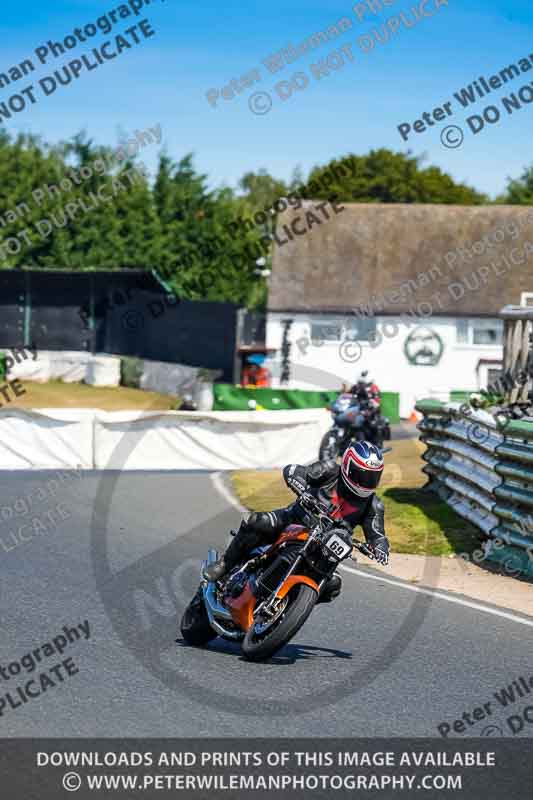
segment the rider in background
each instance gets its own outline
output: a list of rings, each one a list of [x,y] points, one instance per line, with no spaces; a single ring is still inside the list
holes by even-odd
[[[336,425],[343,426],[357,425],[358,421],[362,426],[361,411],[368,409],[372,412],[379,412],[381,404],[380,391],[378,387],[373,381],[368,378],[368,371],[364,371],[359,376],[356,383],[350,387],[346,382],[341,385],[341,394],[352,396],[349,404],[345,411],[338,414],[335,419]]]
[[[379,410],[381,405],[381,397],[379,388],[375,382],[370,378],[368,376],[368,371],[364,370],[359,376],[356,383],[351,388],[349,391],[360,401],[368,401],[369,405],[375,410]]]
[[[267,388],[271,386],[271,373],[264,365],[267,356],[260,354],[251,355],[246,358],[246,364],[242,371],[241,381],[241,385],[245,387],[249,386],[261,388]]]
[[[288,465],[283,469],[283,477],[288,487],[298,495],[309,491],[330,509],[330,514],[353,533],[353,529],[358,525],[362,527],[369,547],[378,563],[388,564],[389,545],[384,526],[384,505],[375,493],[381,478],[384,464],[381,451],[368,441],[353,442],[345,452],[340,466],[333,461],[316,462],[308,466],[294,464]],[[297,500],[286,507],[268,512],[253,512],[245,519],[222,557],[204,570],[204,576],[210,581],[220,580],[233,568],[247,559],[255,548],[274,543],[289,524],[300,524],[310,528],[313,524],[313,516]],[[336,573],[325,586],[319,599],[325,603],[337,596],[341,588],[341,577]]]

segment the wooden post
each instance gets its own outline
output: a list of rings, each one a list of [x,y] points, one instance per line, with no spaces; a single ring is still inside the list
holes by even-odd
[[[507,306],[499,313],[504,322],[503,376],[510,376],[514,384],[505,392],[505,400],[509,403],[528,403],[533,381],[529,374],[526,381],[521,382],[521,373],[527,374],[528,366],[533,358],[533,353],[530,354],[532,343],[531,331],[533,322],[533,307],[519,306]]]

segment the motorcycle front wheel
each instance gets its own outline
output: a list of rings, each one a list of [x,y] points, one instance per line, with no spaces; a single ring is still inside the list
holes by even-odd
[[[383,449],[384,441],[383,432],[380,430],[374,434],[374,439],[373,443],[380,449],[382,450]]]
[[[290,641],[304,624],[316,604],[318,597],[317,592],[309,586],[302,583],[293,587],[286,597],[287,601],[279,615],[270,623],[254,622],[248,631],[242,643],[243,654],[248,661],[262,661],[271,657]]]
[[[339,453],[339,444],[338,437],[330,431],[323,435],[319,450],[319,461],[335,460]]]

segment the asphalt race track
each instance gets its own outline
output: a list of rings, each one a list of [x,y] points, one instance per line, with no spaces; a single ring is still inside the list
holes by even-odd
[[[391,583],[344,571],[344,592],[334,603],[318,607],[297,638],[269,664],[249,664],[241,658],[238,646],[217,640],[205,650],[194,650],[176,641],[180,612],[197,585],[199,563],[209,545],[224,546],[229,528],[238,524],[240,515],[209,473],[85,473],[55,486],[56,473],[2,472],[0,476],[0,557],[2,561],[0,667],[13,663],[62,634],[62,628],[89,622],[90,636],[68,643],[62,655],[45,656],[32,671],[29,660],[16,676],[6,673],[0,683],[2,696],[69,656],[80,671],[52,682],[41,694],[18,704],[0,703],[2,736],[369,736],[436,736],[439,723],[452,721],[492,700],[491,715],[466,727],[462,736],[490,735],[495,725],[506,731],[505,718],[519,709],[497,709],[492,694],[522,675],[530,678],[533,620],[513,614],[509,618],[483,610],[418,593],[395,580]],[[45,532],[31,533],[32,518],[56,520],[54,509],[59,502],[70,516]],[[32,496],[33,511],[7,518],[21,498]],[[360,566],[366,576],[377,573]],[[29,525],[18,539],[20,525]],[[521,735],[529,736],[527,723]]]

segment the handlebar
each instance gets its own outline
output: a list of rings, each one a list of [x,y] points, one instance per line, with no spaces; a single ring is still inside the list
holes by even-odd
[[[331,519],[329,508],[322,503],[313,495],[309,491],[305,491],[298,494],[299,502],[310,511],[317,511],[321,514]]]
[[[329,509],[313,495],[306,491],[299,495],[299,500],[303,507],[312,512],[317,512],[322,516],[326,517],[333,525],[338,524],[338,521],[332,518]],[[355,548],[369,559],[374,560],[375,557],[373,552],[366,543],[352,537],[352,543]]]
[[[355,548],[368,558],[375,561],[375,556],[372,550],[371,551],[367,544],[354,538],[352,540]]]

